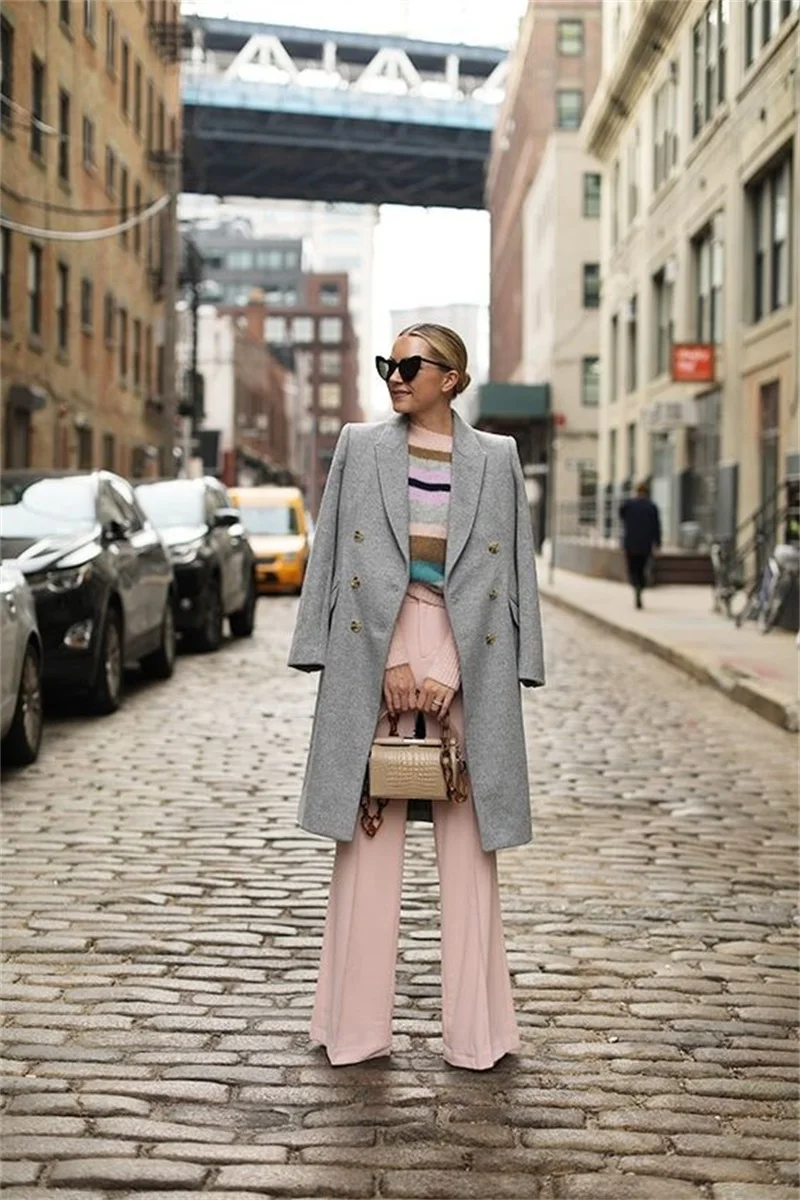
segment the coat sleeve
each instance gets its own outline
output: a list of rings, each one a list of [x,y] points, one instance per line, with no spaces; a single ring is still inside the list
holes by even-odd
[[[519,634],[518,677],[523,686],[535,687],[544,685],[545,680],[542,635],[531,517],[516,442],[510,437],[508,443],[514,480],[516,503],[515,563],[518,592],[518,616]]]
[[[325,665],[331,611],[334,601],[333,586],[338,536],[338,517],[341,486],[350,428],[346,424],[339,437],[323,494],[316,530],[301,595],[288,663],[290,667],[309,672],[323,670]]]

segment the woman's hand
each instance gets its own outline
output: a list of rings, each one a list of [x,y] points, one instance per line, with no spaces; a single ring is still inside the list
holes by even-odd
[[[418,706],[416,680],[409,664],[405,663],[387,669],[384,674],[383,694],[388,712],[393,715],[416,710]]]
[[[438,719],[448,713],[456,691],[431,678],[426,678],[421,689],[416,705],[419,710],[430,714]]]

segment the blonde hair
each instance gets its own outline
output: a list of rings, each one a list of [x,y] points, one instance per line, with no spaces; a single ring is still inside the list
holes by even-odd
[[[471,377],[467,370],[468,360],[467,349],[460,335],[448,327],[433,323],[423,322],[411,325],[402,330],[398,336],[417,336],[426,342],[435,353],[440,361],[450,370],[457,372],[458,378],[452,393],[453,398],[467,389],[471,381]]]

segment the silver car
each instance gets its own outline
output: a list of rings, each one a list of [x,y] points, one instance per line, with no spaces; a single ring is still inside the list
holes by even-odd
[[[0,564],[1,680],[1,711],[2,761],[7,764],[26,765],[37,759],[41,739],[43,718],[41,681],[42,665],[42,645],[37,623],[36,610],[31,590],[23,574],[11,564],[4,562]]]

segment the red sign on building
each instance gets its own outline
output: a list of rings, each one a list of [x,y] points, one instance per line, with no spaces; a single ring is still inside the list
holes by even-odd
[[[698,383],[715,381],[715,344],[691,343],[676,343],[671,347],[671,377],[674,382]]]

